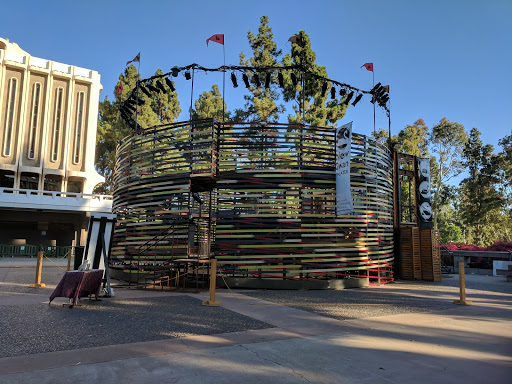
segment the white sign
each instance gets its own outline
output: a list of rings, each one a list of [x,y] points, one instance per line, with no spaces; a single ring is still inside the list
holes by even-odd
[[[336,129],[336,211],[337,215],[349,214],[353,213],[353,205],[350,187],[350,160],[351,150],[352,128],[352,122],[351,122]]]

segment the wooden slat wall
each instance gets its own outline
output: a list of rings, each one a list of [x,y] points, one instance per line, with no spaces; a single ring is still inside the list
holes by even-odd
[[[422,279],[437,282],[441,281],[441,267],[439,247],[439,232],[428,228],[422,228],[420,231],[421,253],[421,265]]]
[[[194,203],[190,198],[191,179],[214,178],[210,190],[202,192],[204,199],[213,201],[211,212],[205,212],[212,220],[211,244],[221,272],[236,277],[279,279],[322,279],[369,278],[371,284],[392,281],[393,251],[393,221],[392,160],[389,150],[369,138],[354,133],[351,148],[351,188],[354,204],[354,215],[335,216],[335,152],[334,129],[283,125],[227,125],[215,127],[212,121],[196,122],[193,128],[188,122],[141,131],[127,138],[118,151],[115,179],[114,208],[118,218],[112,254],[120,263],[136,258],[137,249],[174,220],[177,228],[175,235],[183,238]],[[154,260],[187,256],[186,242],[181,242],[178,248],[164,241],[154,252]]]
[[[419,228],[415,227],[400,228],[400,248],[401,252],[400,256],[401,264],[401,278],[406,280],[421,279],[421,269],[420,246]]]
[[[392,198],[392,161],[387,150],[361,135],[353,134],[351,165],[351,187],[355,210],[353,215],[335,216],[335,163],[334,130],[325,128],[276,126],[270,127],[236,125],[223,128],[220,135],[218,194],[215,253],[221,270],[234,277],[300,279],[370,278],[370,283],[379,283],[378,274],[382,276],[381,283],[392,280],[391,270],[393,259]]]
[[[215,151],[216,131],[212,120],[192,123],[180,123],[156,127],[131,134],[117,149],[114,179],[115,184],[113,210],[117,215],[117,223],[114,234],[111,260],[126,272],[165,262],[174,258],[187,257],[189,242],[189,214],[199,214],[199,207],[190,196],[191,188],[191,180],[195,177],[212,178],[216,171]],[[210,201],[210,192],[200,192],[203,201]],[[203,205],[203,218],[208,216],[204,209],[207,205]]]

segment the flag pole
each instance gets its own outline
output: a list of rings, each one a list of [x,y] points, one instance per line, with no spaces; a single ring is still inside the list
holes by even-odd
[[[118,137],[117,144],[120,144],[121,125],[121,111],[120,113],[121,107],[121,97],[119,97],[117,101],[118,101],[118,107],[119,105],[118,112]],[[121,96],[122,96],[121,94],[122,92],[118,95]]]
[[[226,70],[224,67],[223,74],[223,114],[223,124],[225,121],[225,74]],[[225,38],[224,36],[223,53],[223,64],[225,68]]]
[[[375,101],[373,104],[373,114],[374,130],[374,134],[375,136],[376,127],[375,110]],[[375,86],[374,75],[374,68],[372,65],[372,73],[373,83],[372,90]]]
[[[138,130],[138,109],[139,91],[139,86],[140,68],[140,57],[139,55],[138,66],[138,70],[137,68],[138,73],[136,85],[136,126],[136,130]],[[140,56],[140,53],[139,54]]]

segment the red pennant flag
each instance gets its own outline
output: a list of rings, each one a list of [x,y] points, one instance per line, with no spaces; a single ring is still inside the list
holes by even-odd
[[[362,65],[361,68],[364,66],[368,71],[372,71],[373,73],[373,63],[366,63]]]
[[[117,88],[116,97],[120,97],[118,96],[122,93],[123,89],[123,86],[121,82],[120,81]]]
[[[211,41],[224,45],[224,34],[215,34],[206,40],[207,45],[208,47],[208,42]]]
[[[140,51],[137,56],[132,60],[127,62],[126,65],[127,65],[133,62],[140,62]]]

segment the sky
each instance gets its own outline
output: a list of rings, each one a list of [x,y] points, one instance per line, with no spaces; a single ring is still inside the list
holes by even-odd
[[[512,80],[508,66],[512,61],[512,0],[417,0],[413,1],[379,0],[353,1],[339,0],[257,0],[133,1],[129,0],[37,1],[5,2],[1,7],[0,37],[9,39],[33,56],[99,71],[103,88],[100,98],[113,100],[116,83],[127,62],[141,52],[140,70],[142,78],[151,77],[159,67],[165,74],[174,66],[185,66],[193,63],[214,68],[223,65],[223,46],[211,43],[206,47],[206,39],[214,34],[225,34],[225,65],[238,65],[240,52],[251,55],[247,34],[249,30],[257,34],[261,15],[267,15],[278,47],[285,54],[292,50],[288,38],[303,29],[308,34],[319,65],[326,67],[329,78],[366,90],[372,89],[372,73],[361,67],[364,63],[373,62],[375,81],[390,86],[391,132],[395,134],[421,117],[430,128],[443,118],[463,124],[468,132],[475,126],[482,132],[482,141],[499,149],[497,140],[512,133]],[[356,106],[349,109],[341,124],[352,121],[354,132],[370,135],[373,130],[373,105],[367,97]],[[198,73],[195,78],[193,100],[213,84],[222,84],[222,73]],[[175,79],[182,111],[180,120],[187,120],[191,96],[190,83],[181,76]],[[229,111],[243,106],[244,87],[234,88],[226,77],[226,101]],[[384,111],[376,108],[376,126],[388,129],[388,121]]]

